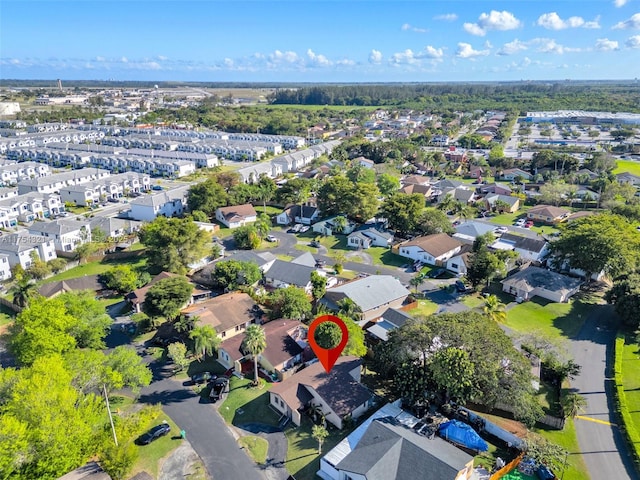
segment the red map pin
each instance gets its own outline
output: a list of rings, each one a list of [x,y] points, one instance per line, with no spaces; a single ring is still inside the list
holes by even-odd
[[[348,341],[348,331],[346,325],[339,317],[332,315],[323,315],[316,318],[309,327],[308,334],[308,342],[327,373],[329,373],[342,352]],[[329,349],[323,348],[316,343],[314,334],[317,327],[324,322],[330,322],[338,325],[342,333],[341,341],[336,347]]]

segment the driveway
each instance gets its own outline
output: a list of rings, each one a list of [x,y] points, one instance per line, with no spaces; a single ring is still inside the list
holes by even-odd
[[[448,293],[444,290],[436,290],[426,294],[426,298],[432,301],[438,305],[438,309],[436,313],[457,313],[469,310],[469,307],[460,302],[457,295]]]
[[[154,361],[150,366],[154,374],[154,383],[142,390],[139,402],[153,404],[161,404],[164,410],[176,423],[180,428],[185,430],[187,438],[203,462],[209,474],[214,480],[231,479],[254,480],[265,480],[265,476],[248,456],[239,447],[236,441],[229,431],[223,419],[209,402],[203,399],[190,388],[177,381],[167,377],[167,371]]]
[[[614,414],[613,347],[617,325],[611,320],[617,318],[611,305],[601,305],[593,309],[576,338],[569,343],[575,362],[582,366],[581,374],[570,383],[587,400],[587,407],[575,421],[575,426],[580,448],[580,452],[584,459],[592,479],[639,480],[633,469],[622,434],[616,425],[617,419]]]

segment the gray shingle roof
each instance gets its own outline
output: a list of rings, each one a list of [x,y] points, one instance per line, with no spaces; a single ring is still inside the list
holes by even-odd
[[[307,286],[310,281],[311,272],[315,270],[315,268],[300,264],[284,261],[277,259],[265,274],[266,278],[293,285],[303,288]]]
[[[372,275],[367,277],[352,281],[327,290],[324,298],[335,304],[344,298],[349,298],[357,304],[363,312],[370,310],[384,304],[389,303],[400,298],[407,297],[410,293],[397,279],[389,275]]]

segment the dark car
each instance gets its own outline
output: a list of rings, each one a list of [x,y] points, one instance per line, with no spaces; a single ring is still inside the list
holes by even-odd
[[[218,377],[217,376],[205,371],[206,372],[200,372],[193,375],[191,377],[192,382],[196,385],[208,382],[216,379]]]
[[[311,241],[309,245],[312,247],[318,248],[320,247],[320,243],[318,241],[314,240],[312,241]]]
[[[163,187],[160,185],[154,185],[150,188],[152,188],[152,190],[158,191],[163,190]]]
[[[454,285],[455,285],[456,290],[460,293],[462,293],[466,292],[466,287],[462,281],[461,280],[457,280]]]
[[[317,259],[315,263],[315,267],[318,268],[322,268],[326,266],[326,262],[323,260]]]
[[[210,395],[209,396],[210,400],[214,402],[220,399],[223,394],[228,393],[229,380],[226,377],[216,378],[211,387]]]
[[[445,269],[439,268],[435,270],[432,270],[430,274],[429,275],[430,278],[437,278],[444,274],[445,273]]]
[[[136,442],[139,445],[146,445],[163,436],[167,435],[171,430],[171,426],[167,423],[163,423],[154,427],[139,437]]]

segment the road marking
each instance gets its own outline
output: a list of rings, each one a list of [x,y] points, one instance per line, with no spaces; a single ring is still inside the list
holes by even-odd
[[[575,418],[582,420],[590,421],[592,422],[610,426],[617,426],[617,425],[606,421],[593,418],[579,415],[578,416],[577,414]]]

